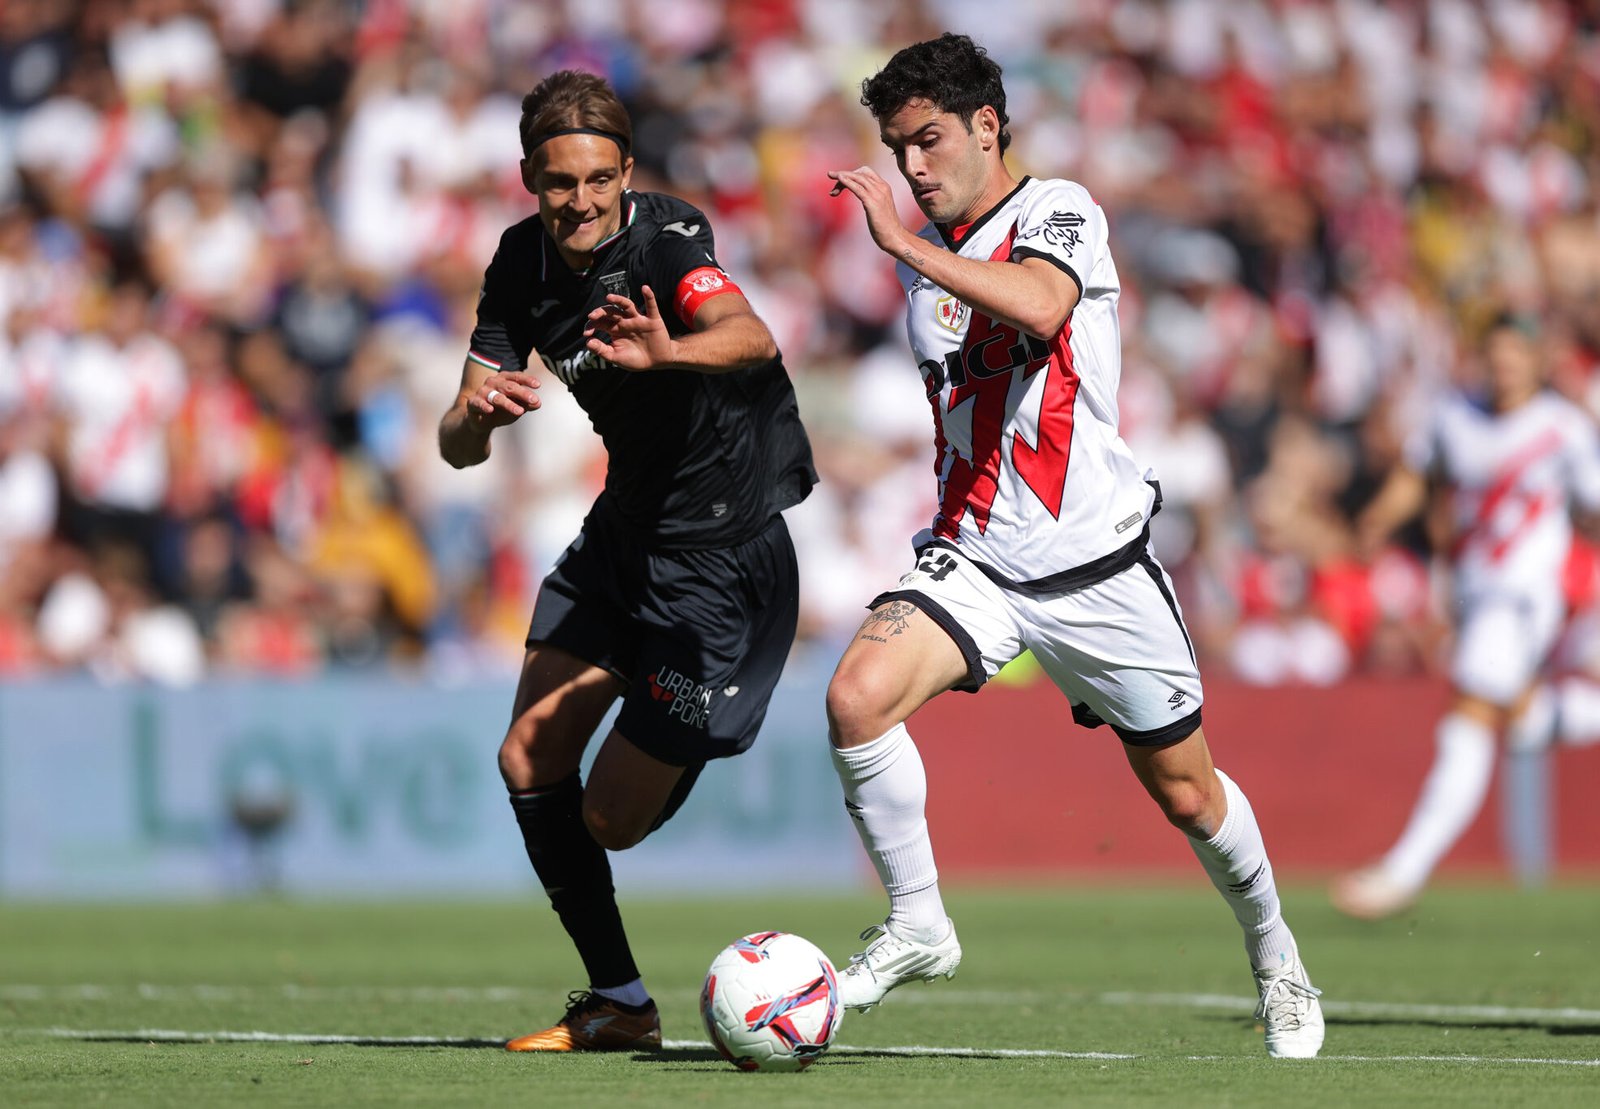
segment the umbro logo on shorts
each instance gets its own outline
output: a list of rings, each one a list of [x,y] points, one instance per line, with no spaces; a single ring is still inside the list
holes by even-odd
[[[1169,705],[1171,705],[1174,711],[1182,707],[1187,695],[1180,691],[1175,691],[1168,700]]]

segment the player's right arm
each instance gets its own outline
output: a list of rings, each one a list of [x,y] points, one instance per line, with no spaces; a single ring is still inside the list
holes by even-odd
[[[491,433],[539,407],[537,379],[523,369],[535,352],[518,348],[506,323],[520,310],[525,313],[526,290],[515,280],[510,260],[519,254],[516,226],[503,235],[499,247],[486,270],[477,306],[477,318],[456,398],[439,423],[438,436],[440,455],[456,469],[479,464],[489,457]]]
[[[1450,478],[1450,469],[1442,444],[1447,435],[1448,422],[1443,414],[1450,405],[1448,400],[1442,405],[1436,403],[1425,422],[1407,434],[1400,457],[1375,495],[1355,519],[1355,542],[1358,555],[1369,560],[1377,555],[1396,530],[1427,508],[1433,478]]]
[[[1428,483],[1425,473],[1403,462],[1391,471],[1377,493],[1356,519],[1357,548],[1363,557],[1370,558],[1377,553],[1397,529],[1419,513],[1427,502]]]
[[[526,372],[497,370],[469,356],[464,364],[460,386],[454,402],[441,419],[438,434],[440,454],[450,465],[458,469],[478,464],[487,459],[490,452],[490,436],[494,428],[507,425],[541,405],[535,391],[539,386],[538,380]]]
[[[906,228],[900,219],[889,184],[869,166],[852,170],[828,171],[835,183],[830,196],[849,191],[861,202],[873,240],[880,249],[975,310],[1015,327],[1023,333],[1048,341],[1058,335],[1082,295],[1082,275],[1089,273],[1089,264],[1079,256],[1076,269],[1064,259],[1072,252],[1027,249],[1023,256],[1002,260],[975,260],[938,247]],[[1080,256],[1085,254],[1083,236],[1073,235]],[[1029,227],[1018,238],[1035,235],[1041,228]]]

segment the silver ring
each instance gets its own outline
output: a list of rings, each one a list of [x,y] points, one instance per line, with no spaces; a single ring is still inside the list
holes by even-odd
[[[501,395],[497,389],[491,389],[487,395],[486,400],[492,405],[497,397]]]

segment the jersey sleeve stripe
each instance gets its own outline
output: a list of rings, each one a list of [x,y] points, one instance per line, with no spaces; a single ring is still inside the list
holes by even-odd
[[[1080,298],[1084,292],[1084,283],[1076,271],[1069,263],[1054,255],[1025,246],[1020,246],[1013,249],[1012,254],[1012,260],[1016,261],[1023,257],[1039,258],[1050,263],[1071,277],[1078,287]]]
[[[491,359],[475,351],[469,351],[468,356],[469,361],[474,362],[492,370],[497,371],[501,369],[502,363],[498,361]]]

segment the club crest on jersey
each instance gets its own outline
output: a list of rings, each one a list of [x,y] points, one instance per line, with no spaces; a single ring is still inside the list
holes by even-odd
[[[608,295],[628,296],[628,279],[626,271],[618,271],[608,274],[601,275],[599,280]]]
[[[964,327],[970,314],[970,308],[953,295],[945,294],[936,300],[934,308],[935,319],[940,326],[953,333],[960,333]]]

